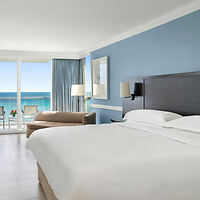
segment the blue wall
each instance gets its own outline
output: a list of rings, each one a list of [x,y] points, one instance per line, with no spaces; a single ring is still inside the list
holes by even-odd
[[[165,24],[147,31],[110,45],[92,52],[91,53],[91,59],[95,59],[104,56],[109,56],[109,64],[110,98],[107,100],[99,100],[93,99],[91,103],[118,106],[122,106],[122,101],[120,98],[120,89],[119,91],[120,82],[132,77],[139,76],[157,75],[162,74],[197,71],[200,71],[200,10]],[[93,111],[97,112],[97,122],[100,123],[109,122],[110,118],[115,117],[120,117],[122,112],[116,111],[112,111],[92,108]]]

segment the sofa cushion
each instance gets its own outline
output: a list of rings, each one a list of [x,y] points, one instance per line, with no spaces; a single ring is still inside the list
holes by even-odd
[[[40,121],[35,121],[31,122],[28,122],[27,124],[27,128],[29,129],[38,130],[36,129],[47,128],[53,127],[66,126],[75,126],[84,125],[81,123],[68,123],[56,122]]]
[[[42,111],[44,112],[40,112],[35,116],[34,121],[44,121],[53,122],[70,123],[83,123],[85,114],[86,115],[90,113],[78,112],[68,112],[52,111]]]

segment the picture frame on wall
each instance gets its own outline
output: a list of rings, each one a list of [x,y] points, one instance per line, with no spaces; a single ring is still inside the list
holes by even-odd
[[[98,99],[102,99],[107,100],[109,97],[109,86],[108,69],[108,56],[104,56],[106,57],[97,58],[99,59],[94,59],[91,61],[92,65],[92,98]]]

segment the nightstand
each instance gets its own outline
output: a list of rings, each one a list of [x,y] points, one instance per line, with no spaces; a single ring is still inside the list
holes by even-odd
[[[125,122],[127,120],[120,118],[114,118],[110,119],[111,121],[112,122],[116,122],[120,123],[121,122]]]

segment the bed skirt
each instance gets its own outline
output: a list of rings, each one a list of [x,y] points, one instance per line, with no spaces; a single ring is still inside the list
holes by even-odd
[[[38,172],[38,179],[43,189],[46,196],[46,199],[49,200],[58,200],[55,195],[50,185],[49,184],[47,179],[42,169],[38,163],[37,162]]]

